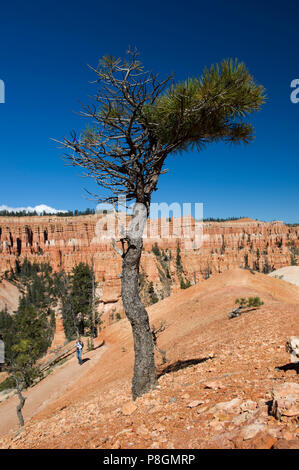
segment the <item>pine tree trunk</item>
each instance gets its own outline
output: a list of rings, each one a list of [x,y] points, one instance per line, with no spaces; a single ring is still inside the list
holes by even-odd
[[[139,291],[138,276],[143,243],[141,229],[141,234],[127,237],[128,247],[123,257],[122,270],[122,300],[126,315],[131,324],[133,335],[135,356],[134,373],[132,381],[132,394],[133,400],[154,388],[157,382],[154,358],[154,345],[147,312],[139,296]]]
[[[24,425],[24,419],[21,411],[24,406],[26,398],[24,398],[21,392],[21,390],[19,386],[17,386],[17,392],[19,400],[19,403],[16,408],[17,414],[19,421],[19,425],[21,429]]]
[[[92,272],[92,297],[91,316],[90,335],[91,349],[94,349],[94,337],[95,317],[95,286],[94,271],[94,267],[93,256],[92,258],[91,270]]]

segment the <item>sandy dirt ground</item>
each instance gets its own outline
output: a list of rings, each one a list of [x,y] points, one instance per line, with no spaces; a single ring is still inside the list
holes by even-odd
[[[159,347],[166,351],[167,363],[163,364],[160,355],[156,353],[158,387],[133,402],[131,398],[131,382],[134,360],[133,342],[130,324],[124,319],[104,329],[101,337],[105,342],[105,348],[90,352],[90,359],[79,371],[74,357],[37,386],[28,391],[28,400],[24,409],[26,424],[22,433],[7,432],[16,422],[13,399],[0,406],[0,421],[5,420],[0,441],[0,448],[269,448],[296,448],[299,444],[299,434],[297,408],[279,420],[268,412],[275,388],[285,386],[290,390],[299,385],[298,370],[292,365],[284,344],[291,335],[299,335],[299,287],[288,282],[239,268],[217,275],[179,292],[148,308],[151,325],[166,322],[166,329],[158,339]],[[259,309],[244,312],[241,316],[230,320],[227,315],[235,306],[235,298],[258,295],[264,303]]]
[[[51,374],[28,391],[24,391],[24,397],[26,397],[26,401],[23,413],[25,422],[48,406],[51,402],[70,390],[75,386],[76,381],[85,377],[94,362],[100,361],[101,356],[106,349],[104,345],[94,350],[83,355],[84,363],[80,366],[74,353],[64,364],[56,366]],[[0,436],[10,431],[18,428],[18,421],[16,411],[16,406],[18,402],[17,395],[5,401],[0,404]],[[96,346],[99,341],[98,339]]]

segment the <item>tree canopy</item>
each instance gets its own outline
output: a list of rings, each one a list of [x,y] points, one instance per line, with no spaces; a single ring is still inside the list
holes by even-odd
[[[127,200],[134,200],[149,205],[152,192],[156,190],[159,176],[163,173],[165,160],[169,153],[182,151],[194,147],[200,150],[209,143],[219,141],[230,143],[250,143],[254,137],[253,127],[247,120],[248,115],[260,109],[265,100],[265,93],[263,87],[257,84],[243,62],[229,59],[205,69],[200,77],[190,78],[183,82],[175,83],[172,76],[160,81],[157,74],[145,71],[136,51],[129,51],[127,60],[108,56],[104,57],[97,68],[90,67],[96,74],[97,91],[91,104],[83,106],[81,115],[90,119],[90,123],[78,136],[74,131],[69,138],[65,138],[62,145],[67,149],[66,158],[72,165],[83,167],[85,175],[94,178],[98,184],[110,193],[106,196],[96,196],[99,201],[111,202],[116,201],[119,194],[125,193]]]

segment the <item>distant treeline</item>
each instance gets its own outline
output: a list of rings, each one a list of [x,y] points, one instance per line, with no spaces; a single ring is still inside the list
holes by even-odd
[[[49,213],[45,212],[41,213],[37,213],[36,211],[31,212],[21,211],[12,212],[5,210],[0,210],[0,217],[14,217],[37,216],[48,216],[69,217],[82,216],[87,215],[91,215],[96,213],[95,209],[88,208],[84,211],[76,210],[72,211],[70,210],[66,212]],[[203,222],[218,222],[235,221],[240,219],[247,218],[247,216],[242,216],[238,217],[216,218],[211,217],[203,219]],[[286,225],[291,227],[299,225],[299,223],[289,223],[284,225]],[[102,210],[104,214],[110,211],[106,210]],[[257,220],[259,219],[254,219]]]
[[[86,208],[88,209],[81,211],[77,210],[64,212],[53,213],[49,213],[43,212],[44,213],[30,212],[23,211],[11,212],[4,210],[0,211],[0,216],[11,217],[37,216],[47,216],[70,217],[95,214],[95,209]],[[239,217],[217,218],[213,218],[211,217],[203,219],[204,222],[222,222],[234,220],[237,220],[244,217]],[[106,210],[103,210],[103,214],[107,212]]]
[[[86,215],[95,214],[95,209],[92,209],[88,208],[84,211],[81,211],[77,210],[64,212],[52,213],[42,212],[44,213],[38,213],[35,211],[32,212],[22,211],[13,212],[5,210],[1,210],[0,212],[0,216],[9,217],[14,217],[35,216],[55,216],[62,217],[79,216]]]
[[[223,222],[228,221],[237,220],[245,218],[248,218],[245,216],[241,216],[243,217],[237,217],[219,218],[211,218],[213,217],[208,218],[204,218],[203,221],[204,222]]]

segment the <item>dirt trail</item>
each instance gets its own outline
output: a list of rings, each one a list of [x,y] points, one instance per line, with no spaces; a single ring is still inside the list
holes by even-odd
[[[41,411],[60,396],[67,392],[74,386],[77,381],[82,379],[100,358],[107,347],[103,346],[97,347],[97,343],[94,351],[87,352],[83,355],[84,363],[80,367],[74,354],[67,362],[60,366],[55,367],[51,374],[32,388],[30,389],[29,393],[25,391],[23,396],[27,397],[23,412],[25,422]],[[18,400],[16,396],[13,397],[4,402],[0,403],[0,436],[10,431],[18,428],[18,421],[16,413],[16,407]]]

